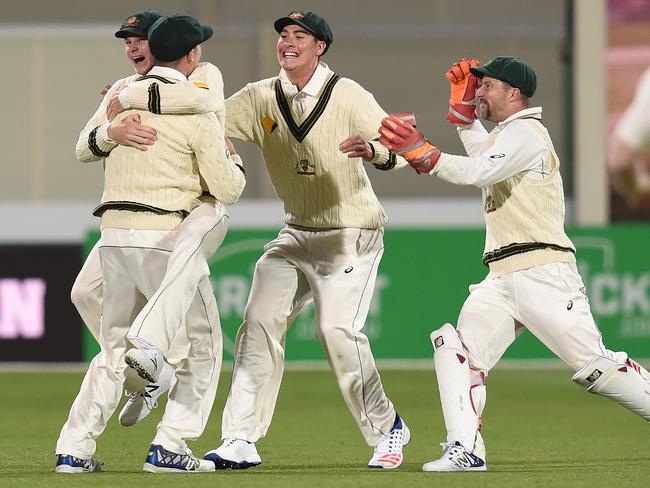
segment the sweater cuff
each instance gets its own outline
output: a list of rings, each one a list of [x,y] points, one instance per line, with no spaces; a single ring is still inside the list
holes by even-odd
[[[88,139],[88,144],[89,148],[94,155],[100,157],[108,157],[111,150],[117,147],[118,143],[110,139],[107,132],[110,123],[106,123],[97,127],[90,132]]]
[[[396,158],[395,154],[391,152],[384,146],[378,141],[372,140],[374,141],[368,141],[373,148],[374,152],[374,156],[369,162],[373,164],[377,169],[388,171],[394,168],[396,164]]]

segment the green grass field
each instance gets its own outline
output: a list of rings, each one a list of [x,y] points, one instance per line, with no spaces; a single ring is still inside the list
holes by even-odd
[[[158,408],[146,420],[131,428],[120,427],[114,415],[99,441],[97,456],[104,464],[102,473],[89,475],[54,475],[54,444],[81,381],[81,375],[73,373],[0,373],[1,410],[0,431],[0,486],[61,487],[89,486],[132,487],[145,483],[152,488],[171,486],[283,487],[339,486],[356,488],[389,486],[518,487],[650,487],[650,428],[643,420],[608,400],[588,394],[572,383],[569,370],[496,370],[490,375],[483,433],[488,451],[488,473],[439,474],[421,473],[421,464],[440,455],[438,443],[444,440],[444,430],[433,371],[387,371],[383,373],[385,388],[411,429],[412,440],[405,450],[405,462],[397,471],[368,470],[365,466],[371,454],[346,409],[330,372],[288,372],[281,391],[274,422],[267,436],[257,445],[264,464],[246,471],[229,471],[197,475],[155,475],[142,473],[141,467],[162,409]],[[191,447],[198,455],[219,445],[220,415],[230,379],[230,374],[223,374],[211,420],[205,434]]]

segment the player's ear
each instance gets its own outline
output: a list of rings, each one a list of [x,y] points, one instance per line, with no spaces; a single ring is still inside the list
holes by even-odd
[[[326,46],[326,43],[323,41],[317,40],[317,55],[320,56],[322,55],[325,50]]]

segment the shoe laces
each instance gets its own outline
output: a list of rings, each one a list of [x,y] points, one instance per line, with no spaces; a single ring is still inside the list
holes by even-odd
[[[381,443],[376,446],[374,450],[375,454],[381,454],[395,452],[402,446],[404,431],[403,429],[393,429],[390,433]]]
[[[150,393],[145,390],[134,392],[128,393],[130,392],[125,392],[125,396],[129,398],[128,402],[135,402],[141,397],[149,410],[152,410],[158,407],[158,403],[157,398],[155,400]]]
[[[224,439],[224,442],[222,447],[229,447],[236,443],[238,440],[239,439],[231,438],[226,438],[228,439]]]

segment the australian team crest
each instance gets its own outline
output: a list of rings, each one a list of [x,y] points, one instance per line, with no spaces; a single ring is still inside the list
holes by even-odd
[[[125,21],[123,25],[124,27],[129,26],[131,27],[136,26],[140,23],[139,19],[135,16],[131,16]]]
[[[305,15],[301,12],[297,11],[296,12],[292,12],[289,16],[289,18],[296,20],[300,20],[304,19]]]
[[[315,164],[310,161],[306,159],[300,159],[296,164],[296,170],[299,175],[315,175]]]

